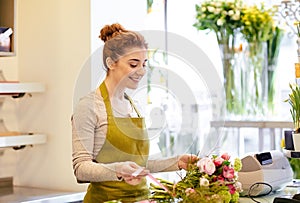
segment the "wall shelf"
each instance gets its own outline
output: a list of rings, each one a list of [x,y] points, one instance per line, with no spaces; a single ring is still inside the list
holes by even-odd
[[[46,143],[46,135],[40,134],[23,134],[25,135],[7,136],[0,136],[0,147],[12,147],[25,145],[29,145],[42,144]]]
[[[0,132],[0,148],[9,147],[17,147],[29,145],[42,144],[46,143],[46,135],[40,134],[26,133],[12,132],[7,130],[4,124],[5,123],[2,123],[4,131],[5,132]],[[24,93],[40,93],[45,91],[45,85],[40,83],[21,83],[14,81],[0,81],[0,96],[9,96],[24,95]],[[0,109],[2,105],[0,102]]]
[[[39,83],[24,83],[12,82],[8,82],[4,81],[6,82],[0,82],[0,94],[5,94],[22,93],[32,93],[43,92],[45,91],[45,87],[43,84]]]

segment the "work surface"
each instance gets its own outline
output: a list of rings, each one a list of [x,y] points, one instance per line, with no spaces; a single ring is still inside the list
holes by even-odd
[[[35,188],[19,187],[14,187],[12,191],[6,191],[4,190],[0,191],[0,203],[21,203],[19,202],[28,203],[56,203],[77,202],[81,202],[86,192],[64,192],[48,190]],[[272,203],[275,197],[290,197],[297,193],[300,193],[300,187],[287,187],[281,191],[257,198],[253,198],[258,202],[263,203]],[[239,201],[241,203],[255,203],[255,201],[250,198],[246,197],[241,197]]]
[[[259,202],[260,203],[272,203],[274,199],[274,198],[279,197],[290,198],[295,194],[300,193],[300,187],[287,187],[281,191],[276,192],[271,194],[259,197],[256,198],[256,196],[253,201],[251,198],[245,197],[241,197],[239,201],[241,203],[255,203],[255,201]]]

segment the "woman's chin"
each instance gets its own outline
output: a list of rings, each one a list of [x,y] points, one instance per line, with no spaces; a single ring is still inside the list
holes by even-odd
[[[138,85],[138,83],[133,83],[135,84],[128,84],[127,87],[129,89],[137,89]]]

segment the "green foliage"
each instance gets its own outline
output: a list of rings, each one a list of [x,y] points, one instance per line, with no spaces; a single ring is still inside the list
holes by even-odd
[[[296,26],[297,30],[297,36],[300,37],[300,22],[298,21],[297,21],[293,24]]]
[[[153,0],[147,0],[147,12],[150,13],[152,8]]]
[[[271,34],[271,37],[267,40],[268,58],[268,66],[275,65],[275,66],[277,65],[277,61],[279,53],[280,47],[281,42],[284,35],[284,30],[276,26],[273,30]]]
[[[294,173],[294,178],[296,179],[300,179],[300,159],[294,158],[289,158],[289,162]]]
[[[297,84],[293,85],[291,84],[289,85],[292,92],[289,94],[289,98],[284,102],[288,102],[290,105],[290,112],[293,120],[294,126],[294,130],[295,132],[299,132],[300,126],[300,88]]]

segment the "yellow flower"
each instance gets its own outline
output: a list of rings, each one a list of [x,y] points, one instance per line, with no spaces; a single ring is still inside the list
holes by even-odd
[[[283,139],[285,138],[281,139],[280,146],[281,148],[285,148],[285,139]]]

